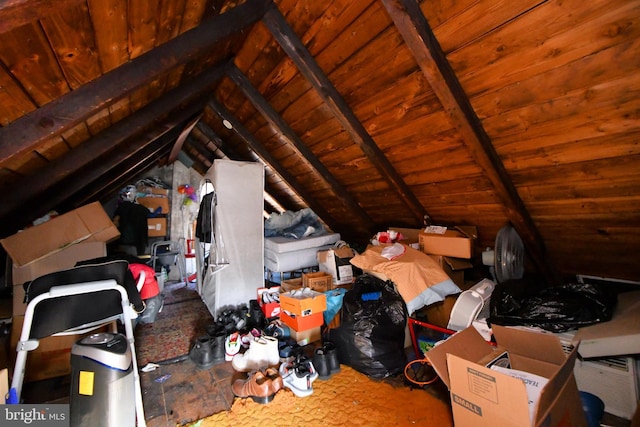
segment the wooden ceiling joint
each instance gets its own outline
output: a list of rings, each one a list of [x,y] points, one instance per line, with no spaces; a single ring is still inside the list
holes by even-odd
[[[242,124],[239,120],[232,115],[222,104],[213,98],[208,104],[211,109],[223,120],[228,120],[231,124],[233,129],[240,138],[248,144],[251,148],[260,158],[267,165],[285,181],[307,204],[329,227],[335,230],[338,223],[332,217],[326,209],[321,203],[316,202],[315,198],[283,167],[277,161],[264,147]]]
[[[529,255],[537,268],[550,283],[559,283],[559,275],[547,256],[543,240],[493,146],[490,139],[480,121],[429,25],[416,0],[381,0],[435,93],[447,112],[455,128],[462,134],[464,144],[478,165],[482,168],[504,206],[510,221],[522,239]]]
[[[214,48],[217,42],[248,27],[259,20],[271,4],[271,0],[247,0],[246,2],[220,15],[215,16],[192,29],[88,83],[15,120],[0,130],[0,140],[4,141],[0,146],[0,162],[36,147],[47,139],[60,134],[92,116],[99,110],[107,107],[177,66],[188,62]]]
[[[262,19],[262,21],[282,48],[296,65],[302,74],[314,88],[333,114],[368,158],[378,171],[397,193],[421,225],[428,214],[420,202],[369,134],[341,95],[320,67],[278,9],[274,6],[267,11]]]
[[[371,233],[375,232],[376,226],[373,220],[342,185],[336,179],[311,150],[298,136],[284,119],[269,103],[242,72],[237,68],[233,62],[229,62],[226,71],[229,78],[238,86],[253,105],[262,115],[266,121],[284,137],[290,147],[306,162],[309,167],[317,172],[331,190],[336,198],[358,217],[366,229]]]

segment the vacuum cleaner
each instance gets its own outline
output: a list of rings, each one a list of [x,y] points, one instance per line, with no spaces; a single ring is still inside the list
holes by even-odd
[[[135,390],[134,376],[131,351],[125,335],[117,333],[96,333],[83,338],[74,344],[71,351],[70,426],[124,427],[136,425]]]

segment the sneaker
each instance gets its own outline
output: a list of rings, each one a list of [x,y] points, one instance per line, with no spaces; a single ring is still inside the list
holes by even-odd
[[[279,371],[282,377],[284,387],[289,388],[297,397],[307,397],[313,393],[312,383],[318,378],[318,374],[315,369],[311,361],[305,355],[299,355],[295,360],[281,364]]]
[[[238,332],[234,332],[227,337],[225,341],[225,361],[233,361],[234,356],[238,354],[241,346],[240,341],[240,335]]]
[[[232,361],[233,368],[237,371],[242,372],[246,372],[279,365],[278,340],[274,337],[262,336],[250,341],[250,346],[244,353],[233,356]]]
[[[243,348],[247,348],[250,346],[250,342],[261,336],[262,336],[262,332],[256,328],[253,328],[252,330],[245,334],[241,336],[241,344]]]

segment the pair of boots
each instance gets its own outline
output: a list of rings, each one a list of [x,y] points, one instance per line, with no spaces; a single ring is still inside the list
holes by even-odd
[[[340,365],[335,344],[332,342],[326,341],[322,347],[315,348],[313,359],[313,364],[315,367],[321,380],[326,380],[340,371]]]
[[[223,362],[225,359],[225,336],[224,332],[218,332],[215,336],[207,335],[199,337],[189,353],[189,357],[196,366],[201,369],[208,369],[214,365]]]

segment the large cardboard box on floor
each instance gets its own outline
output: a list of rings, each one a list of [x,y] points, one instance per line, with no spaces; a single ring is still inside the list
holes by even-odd
[[[528,427],[587,426],[586,420],[573,372],[577,354],[577,349],[566,355],[558,338],[553,335],[493,325],[493,331],[498,346],[492,346],[472,327],[466,328],[427,352],[427,358],[450,391],[455,427],[501,426]],[[506,352],[510,368],[546,378],[548,382],[541,389],[539,397],[530,404],[525,383],[522,379],[516,378],[486,367]]]
[[[99,202],[94,202],[54,218],[44,223],[26,229],[4,239],[0,240],[0,242],[10,257],[14,265],[21,267],[40,260],[75,244],[82,242],[103,242],[107,243],[115,239],[121,234]]]

